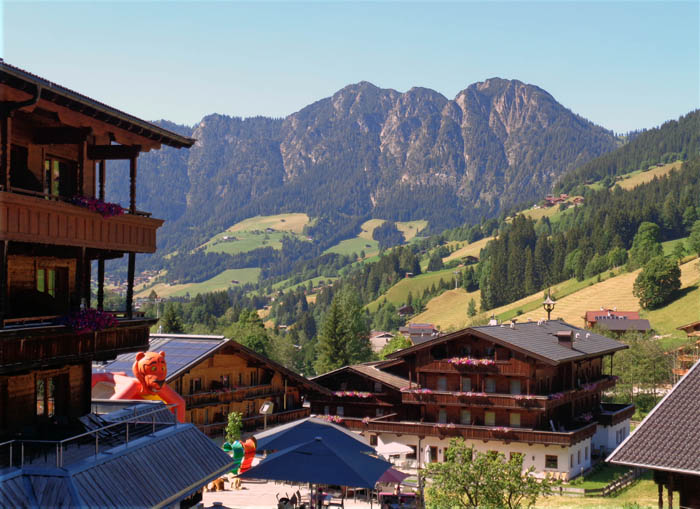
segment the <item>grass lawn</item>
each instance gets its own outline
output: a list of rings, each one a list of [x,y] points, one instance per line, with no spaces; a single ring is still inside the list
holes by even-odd
[[[393,286],[384,294],[377,299],[366,306],[369,311],[374,312],[378,307],[380,302],[385,299],[395,305],[403,305],[406,301],[409,291],[414,296],[419,296],[426,288],[430,288],[433,284],[437,285],[441,279],[454,281],[453,269],[445,269],[445,270],[427,273],[416,276],[412,278],[404,278]]]
[[[630,470],[628,467],[609,464],[605,464],[586,476],[585,474],[583,481],[572,485],[578,488],[591,489],[599,489],[604,487],[614,480]]]
[[[616,183],[623,189],[631,189],[640,185],[651,181],[655,178],[660,178],[666,175],[673,169],[679,169],[682,164],[681,160],[675,162],[666,164],[662,166],[653,168],[645,172],[639,171],[632,172],[622,177],[624,178]]]
[[[540,498],[534,507],[559,508],[593,509],[604,508],[614,508],[621,509],[627,504],[632,504],[637,503],[643,508],[654,508],[658,507],[658,495],[657,488],[651,477],[651,473],[646,473],[639,482],[615,496],[607,497],[580,497],[552,496]],[[674,497],[674,508],[677,508],[678,496]]]
[[[665,255],[667,256],[673,253],[673,250],[677,244],[682,243],[687,250],[686,240],[690,237],[686,237],[682,238],[664,242],[662,244],[664,256]]]
[[[309,215],[302,213],[288,213],[269,216],[257,216],[243,220],[226,230],[232,232],[245,231],[264,230],[269,227],[277,231],[285,231],[293,233],[301,234],[304,228],[310,221]]]
[[[355,253],[359,256],[362,251],[364,251],[366,257],[371,257],[378,253],[379,249],[377,241],[370,239],[359,237],[344,240],[333,246],[325,250],[324,253],[335,253],[343,255],[350,255]]]
[[[438,296],[430,300],[426,306],[426,310],[413,318],[412,321],[418,323],[432,323],[440,327],[441,331],[457,330],[467,327],[472,318],[468,317],[467,312],[469,300],[473,298],[476,304],[478,311],[480,304],[480,290],[468,294],[462,287],[457,289],[449,290]]]

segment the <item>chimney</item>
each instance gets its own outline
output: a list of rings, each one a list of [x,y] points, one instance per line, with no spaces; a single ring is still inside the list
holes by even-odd
[[[572,335],[572,330],[566,331],[559,331],[555,334],[558,339],[559,344],[568,348],[572,348],[572,344],[573,340]]]

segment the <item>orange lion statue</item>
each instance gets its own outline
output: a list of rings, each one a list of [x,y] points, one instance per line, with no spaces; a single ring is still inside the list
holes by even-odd
[[[182,397],[165,383],[167,372],[167,365],[165,359],[165,352],[138,352],[132,368],[135,378],[128,376],[124,372],[108,373],[93,373],[92,378],[93,398],[137,400],[160,400],[169,405],[175,405],[172,409],[180,423],[185,421],[185,402]]]

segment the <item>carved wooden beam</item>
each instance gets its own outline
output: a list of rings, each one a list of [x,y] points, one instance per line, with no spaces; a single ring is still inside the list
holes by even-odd
[[[69,127],[61,127],[41,128],[36,130],[33,142],[38,145],[61,144],[79,144],[85,142],[92,133],[92,127]]]
[[[87,155],[89,160],[109,160],[132,159],[137,157],[141,151],[142,147],[139,145],[92,145],[88,147]]]

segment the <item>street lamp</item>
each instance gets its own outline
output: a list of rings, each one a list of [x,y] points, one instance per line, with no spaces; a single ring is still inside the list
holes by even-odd
[[[544,310],[547,312],[547,319],[549,322],[551,314],[555,306],[555,302],[551,297],[551,292],[548,292],[548,297],[544,300],[543,305]]]

